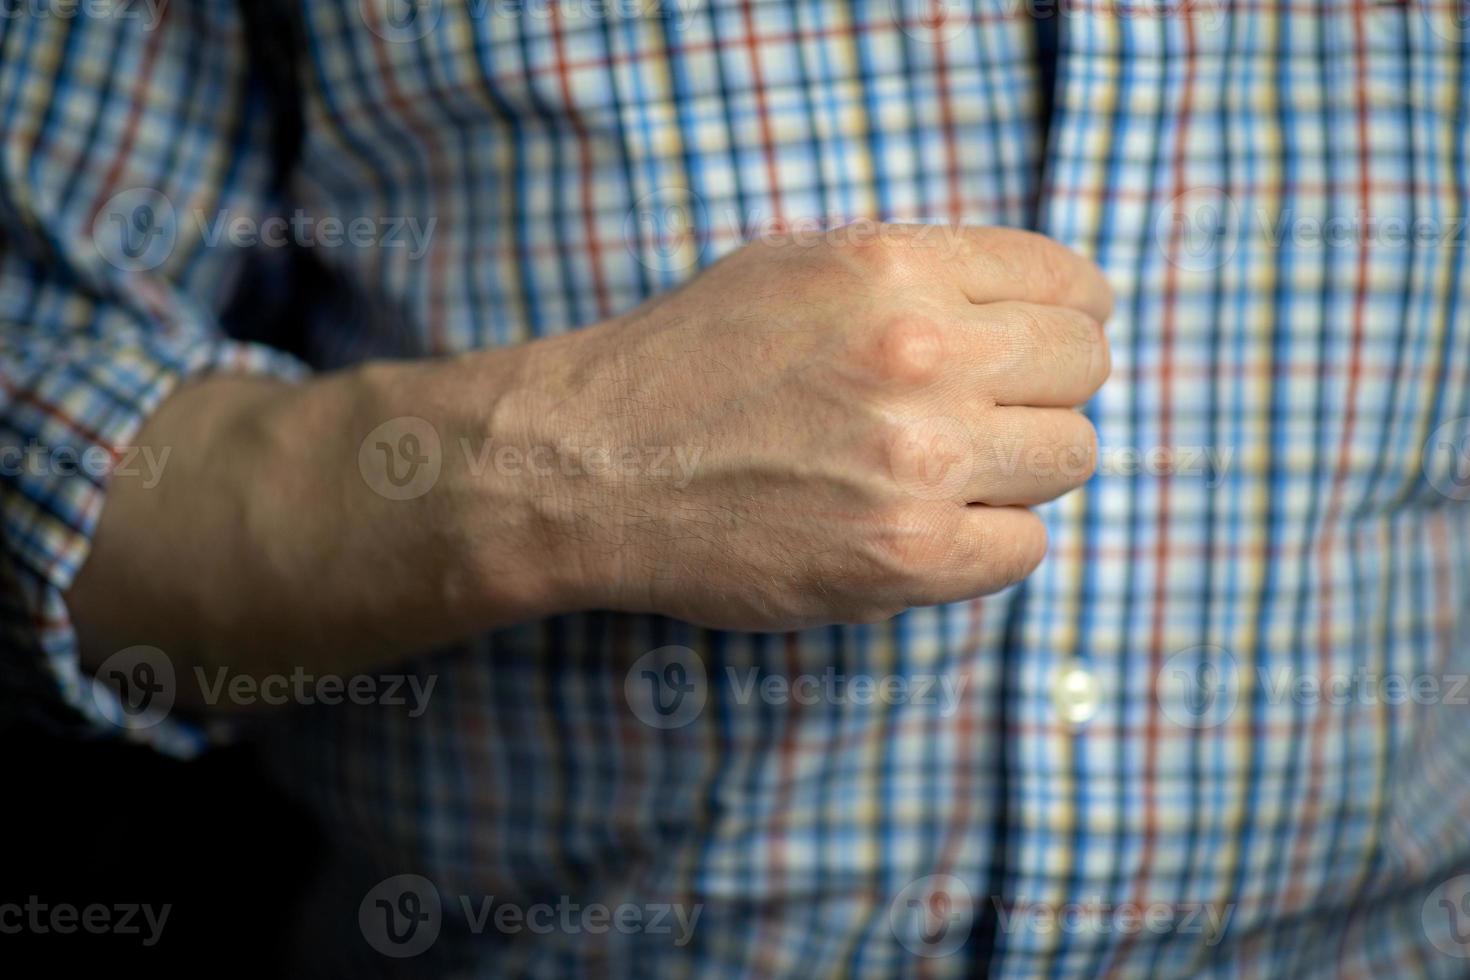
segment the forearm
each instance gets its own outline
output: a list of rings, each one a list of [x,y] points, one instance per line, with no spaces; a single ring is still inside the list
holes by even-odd
[[[177,391],[152,416],[137,441],[168,460],[155,487],[133,478],[114,477],[89,556],[67,597],[87,665],[94,666],[118,648],[144,643],[160,647],[182,668],[227,666],[242,673],[266,673],[294,668],[342,672],[362,671],[477,630],[554,613],[563,602],[533,488],[471,465],[480,447],[515,440],[499,407],[522,370],[522,350],[475,354],[449,361],[377,364],[301,384],[216,376]],[[390,499],[380,471],[359,463],[364,438],[385,422],[406,417],[423,419],[434,428],[441,467],[431,489],[408,499]],[[387,453],[396,452],[390,428]]]
[[[1088,400],[1106,378],[1109,364],[1102,324],[1112,302],[1105,278],[1083,258],[1039,237],[1000,229],[965,229],[952,257],[934,251],[915,227],[889,226],[881,238],[793,250],[773,243],[745,247],[688,285],[601,324],[526,345],[430,362],[371,366],[299,387],[218,379],[176,393],[147,424],[141,442],[173,453],[158,488],[120,481],[109,494],[91,554],[68,599],[92,666],[120,646],[151,642],[179,662],[247,671],[356,671],[487,628],[585,608],[668,615],[711,628],[767,631],[879,620],[911,606],[968,600],[1024,578],[1046,553],[1045,525],[1028,510],[1086,481],[1096,459],[1096,432],[1072,407]],[[433,485],[405,488],[415,461],[427,455],[441,464]],[[501,466],[501,449],[530,465]]]

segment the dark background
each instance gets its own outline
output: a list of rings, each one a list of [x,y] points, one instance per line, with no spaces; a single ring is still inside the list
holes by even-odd
[[[141,926],[138,935],[90,934],[80,929],[70,934],[0,933],[0,975],[24,964],[45,965],[47,974],[63,976],[135,968],[146,976],[279,976],[285,974],[284,939],[320,839],[303,813],[268,785],[250,748],[222,748],[190,762],[171,759],[150,750],[109,740],[78,741],[25,727],[0,726],[4,776],[0,798],[0,903],[25,903],[32,894],[46,904],[144,903],[173,905],[158,942],[150,948],[142,945],[150,930],[140,913],[134,922]]]

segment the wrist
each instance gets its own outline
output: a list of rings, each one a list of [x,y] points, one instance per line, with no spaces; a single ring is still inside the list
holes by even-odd
[[[549,370],[556,359],[541,357],[541,343],[512,348],[475,352],[433,362],[395,365],[366,371],[377,419],[402,419],[399,430],[417,429],[431,445],[440,468],[420,507],[409,508],[421,523],[415,534],[423,543],[424,575],[434,582],[446,615],[465,633],[592,607],[581,540],[590,513],[574,498],[558,458],[570,438],[567,413],[552,409],[559,380]]]

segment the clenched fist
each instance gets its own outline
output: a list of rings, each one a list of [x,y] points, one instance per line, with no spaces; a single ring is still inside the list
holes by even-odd
[[[1010,230],[874,225],[843,228],[820,241],[769,240],[740,249],[678,290],[607,322],[551,339],[433,359],[375,362],[296,384],[220,373],[171,393],[138,434],[138,446],[178,448],[157,487],[114,479],[90,552],[67,597],[88,667],[146,636],[182,667],[358,672],[484,630],[564,612],[598,608],[661,613],[715,627],[764,631],[877,620],[909,607],[977,597],[1028,575],[1046,550],[1043,524],[1026,508],[1078,486],[1095,467],[1095,433],[1075,408],[1095,392],[1110,369],[1101,323],[1110,310],[1110,291],[1096,267],[1046,238]],[[382,447],[424,478],[402,494],[384,478]]]
[[[1006,229],[884,225],[842,229],[820,241],[765,240],[731,254],[680,289],[598,326],[529,347],[524,374],[537,382],[500,405],[500,417],[527,447],[601,446],[609,457],[662,450],[693,465],[680,469],[562,467],[539,487],[538,517],[550,530],[575,607],[662,613],[712,627],[766,631],[879,620],[910,607],[962,600],[995,591],[1028,575],[1045,555],[1045,527],[1029,509],[1086,481],[1095,466],[1097,436],[1076,407],[1090,398],[1109,374],[1109,354],[1102,327],[1113,302],[1103,274],[1087,260],[1039,235]]]

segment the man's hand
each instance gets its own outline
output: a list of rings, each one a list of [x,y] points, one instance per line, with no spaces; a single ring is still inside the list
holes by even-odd
[[[541,519],[563,541],[553,548],[576,574],[573,605],[667,614],[722,629],[775,630],[886,618],[908,607],[962,600],[995,591],[1028,575],[1045,554],[1045,530],[1027,506],[1051,499],[1086,481],[1096,465],[1096,435],[1087,419],[1075,410],[1106,380],[1110,360],[1101,322],[1111,312],[1111,290],[1095,265],[1043,237],[1013,230],[853,225],[814,241],[768,241],[746,246],[680,289],[615,320],[546,344],[536,351],[527,386],[505,406],[527,446],[554,446],[560,460],[599,446],[609,460],[678,460],[679,468],[569,466],[542,484]]]
[[[89,665],[130,644],[156,644],[180,663],[260,673],[292,669],[362,671],[474,632],[562,612],[596,608],[656,612],[726,629],[773,630],[880,619],[908,607],[979,596],[1026,576],[1045,553],[1044,527],[1025,506],[1054,498],[1090,476],[1096,452],[1092,427],[1077,411],[1109,373],[1102,325],[1112,301],[1102,274],[1086,260],[1036,235],[1008,230],[872,226],[833,233],[849,240],[750,244],[674,292],[603,324],[535,343],[432,361],[376,363],[300,384],[210,377],[172,394],[149,420],[137,443],[171,455],[157,487],[114,478],[89,557],[67,597]]]

